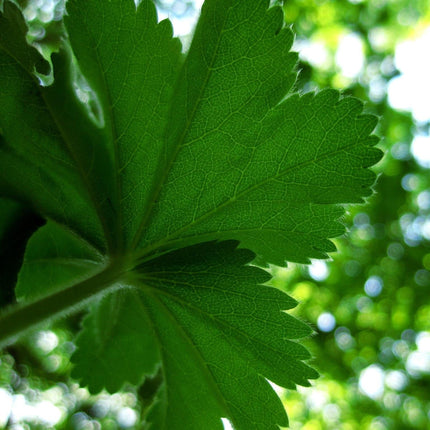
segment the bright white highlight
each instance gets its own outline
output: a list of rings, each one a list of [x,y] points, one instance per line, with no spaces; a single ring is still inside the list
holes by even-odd
[[[4,428],[6,425],[8,421],[9,416],[11,412],[13,402],[13,398],[11,394],[6,390],[2,388],[0,388],[0,428]]]
[[[331,64],[330,59],[330,55],[326,47],[322,42],[314,41],[297,40],[294,45],[293,50],[297,50],[300,54],[300,58],[313,66],[318,68],[327,69]]]
[[[425,54],[430,46],[430,26],[420,37],[414,40],[409,40],[399,44],[396,49],[395,58],[395,64],[401,75],[392,79],[389,83],[388,88],[388,100],[392,108],[411,112],[415,120],[419,122],[425,122],[430,120],[430,112],[428,99],[430,99],[430,81],[427,76],[430,76],[430,56]]]
[[[324,406],[328,404],[330,399],[329,394],[325,391],[316,389],[312,389],[308,394],[304,389],[302,392],[301,387],[298,387],[298,391],[305,395],[306,393],[306,404],[308,408],[314,411],[319,411],[323,410]]]
[[[132,427],[136,424],[137,420],[137,415],[135,411],[129,407],[125,407],[120,409],[117,414],[117,418],[118,422],[122,428],[127,428]]]
[[[424,352],[430,353],[430,332],[421,332],[417,335],[416,340],[416,344],[419,351]]]
[[[318,260],[314,260],[311,265],[308,266],[308,270],[309,274],[314,280],[319,281],[323,281],[327,278],[329,274],[329,270],[327,265],[324,261]]]
[[[426,168],[430,168],[430,136],[421,136],[419,135],[413,138],[411,150],[414,157],[418,163],[422,166]],[[427,108],[430,114],[430,104]],[[430,115],[428,119],[430,120]],[[429,72],[430,74],[430,69]]]
[[[196,25],[204,0],[194,0],[192,6],[188,7],[180,2],[176,3],[173,1],[165,1],[163,3],[164,8],[158,10],[158,17],[159,21],[163,20],[168,18],[171,22],[174,30],[174,36],[183,38],[183,42],[190,36]],[[171,10],[174,13],[170,13]]]
[[[410,353],[407,358],[406,363],[406,369],[411,376],[419,377],[424,374],[430,374],[430,332],[424,331],[417,334],[416,340],[417,350]]]
[[[359,379],[359,387],[361,392],[370,398],[377,400],[381,398],[384,392],[384,372],[379,366],[375,365],[370,365],[361,372]]]
[[[430,374],[430,354],[426,352],[416,351],[410,353],[407,359],[406,364],[406,368],[409,374],[413,376],[419,377],[423,374]]]
[[[42,400],[41,402],[31,403],[21,394],[13,395],[13,403],[10,418],[12,422],[16,422],[29,421],[48,426],[53,426],[61,420],[63,416],[63,411],[59,408],[47,400]]]
[[[57,336],[54,332],[47,330],[45,331],[40,331],[37,335],[36,343],[37,347],[41,349],[44,353],[48,353],[58,346],[59,341]]]
[[[224,430],[234,430],[234,429],[230,421],[226,418],[221,418],[222,424],[223,422]]]
[[[363,43],[359,35],[351,33],[342,37],[339,44],[335,57],[336,63],[340,68],[343,75],[348,78],[355,78],[359,75],[363,68],[365,60],[364,54]]]

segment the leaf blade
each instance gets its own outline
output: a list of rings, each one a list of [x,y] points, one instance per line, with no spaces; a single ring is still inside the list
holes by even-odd
[[[181,75],[181,82],[175,94],[175,106],[184,106],[168,139],[176,141],[176,149],[163,177],[142,246],[149,255],[154,249],[179,247],[219,238],[240,240],[246,248],[253,249],[267,261],[281,265],[287,260],[305,262],[310,258],[326,258],[326,253],[335,250],[327,239],[342,234],[344,230],[337,221],[344,212],[334,204],[356,202],[368,194],[376,177],[366,169],[380,158],[379,151],[367,148],[376,143],[374,138],[367,138],[375,123],[373,118],[361,116],[362,106],[347,98],[339,101],[339,93],[326,90],[317,95],[291,96],[281,100],[293,83],[291,72],[297,56],[287,53],[293,38],[288,28],[281,29],[282,15],[277,8],[267,9],[267,2],[245,2],[227,1],[220,7],[209,1],[203,9],[201,19]],[[341,152],[348,152],[339,165],[365,163],[355,168],[354,177],[342,168],[330,175],[320,173],[336,162]],[[274,241],[278,232],[287,245],[278,240],[272,248],[264,244]],[[312,184],[306,182],[306,176],[315,176]],[[314,226],[313,234],[308,234],[309,224]],[[207,28],[215,28],[212,33],[203,31]],[[229,21],[228,13],[237,17]],[[328,121],[327,130],[321,125]],[[216,19],[223,13],[223,20]]]
[[[217,418],[206,417],[206,425],[218,426],[220,417],[227,417],[240,428],[258,429],[275,428],[279,425],[288,425],[284,409],[263,377],[271,377],[278,383],[294,389],[296,383],[308,385],[307,378],[316,378],[316,373],[301,361],[310,357],[303,347],[289,340],[309,336],[310,328],[282,311],[295,306],[296,302],[280,291],[263,285],[270,277],[264,270],[245,265],[255,257],[251,252],[236,248],[237,242],[228,242],[200,244],[167,254],[141,266],[139,281],[162,344],[171,353],[163,355],[163,367],[173,366],[174,354],[184,348],[180,344],[172,347],[178,336],[166,335],[176,325],[181,331],[181,336],[191,350],[187,355],[196,355],[205,376],[196,379],[206,380],[214,398],[218,398],[222,410],[214,413]],[[165,374],[166,389],[180,390],[177,373],[182,374],[179,369],[175,372]],[[179,409],[176,403],[184,404],[184,399],[169,398],[169,402],[166,406],[166,422],[182,415],[177,411],[171,418],[170,403],[173,409]],[[265,408],[250,412],[247,406],[252,401],[261,404],[266,403]],[[199,428],[197,424],[185,421],[190,429]]]
[[[119,391],[126,382],[136,385],[140,385],[145,375],[153,375],[158,367],[159,359],[158,347],[151,329],[151,325],[146,310],[135,291],[128,287],[119,291],[111,293],[92,306],[91,311],[83,322],[83,328],[76,340],[77,350],[72,357],[72,361],[76,364],[72,375],[84,385],[88,387],[91,392],[97,393],[104,388],[113,393]]]
[[[312,258],[325,258],[335,248],[329,239],[343,233],[341,204],[360,202],[369,195],[375,176],[367,169],[380,158],[372,133],[376,120],[362,114],[362,107],[356,100],[328,91],[300,96],[288,93],[295,77],[296,54],[289,52],[294,37],[283,25],[281,8],[269,8],[269,0],[207,0],[191,48],[182,69],[178,43],[173,40],[168,22],[157,24],[153,2],[142,0],[136,8],[131,1],[69,0],[66,24],[78,65],[91,86],[103,114],[97,123],[75,96],[75,61],[65,46],[53,59],[55,82],[50,88],[40,88],[34,78],[32,66],[42,58],[25,44],[24,32],[20,31],[19,60],[6,49],[1,49],[3,72],[11,85],[0,89],[0,168],[0,192],[30,202],[49,222],[30,239],[17,288],[18,295],[47,304],[52,315],[61,313],[56,308],[56,297],[80,305],[94,301],[78,341],[75,374],[94,391],[119,389],[124,382],[141,383],[144,373],[154,374],[159,359],[163,364],[165,383],[151,417],[156,428],[222,429],[220,417],[228,417],[238,429],[275,429],[288,423],[284,408],[265,378],[291,389],[318,375],[304,362],[310,355],[295,340],[310,334],[310,329],[283,311],[296,306],[293,299],[264,284],[268,278],[264,271],[248,265],[256,254],[237,247],[253,249],[262,261],[284,265],[285,260],[305,262]],[[29,310],[29,321],[39,322],[44,315],[35,301],[11,314],[0,315],[0,323],[14,334],[14,323]],[[31,118],[21,129],[15,119]],[[32,289],[35,280],[45,285]],[[212,242],[231,238],[237,242]]]
[[[167,108],[181,58],[179,41],[172,38],[172,29],[169,22],[157,23],[155,5],[149,0],[142,0],[137,6],[131,1],[118,0],[107,2],[72,0],[67,5],[68,15],[65,21],[73,49],[82,72],[97,95],[104,117],[104,127],[107,133],[105,145],[113,164],[111,172],[113,180],[110,198],[116,214],[116,221],[117,243],[125,242],[121,246],[129,247],[138,227],[138,220],[144,215],[150,190],[156,180],[160,163],[164,157],[163,135],[167,120]],[[115,29],[113,37],[111,29]]]
[[[23,201],[46,218],[50,218],[77,231],[95,244],[101,250],[105,249],[102,227],[104,217],[98,209],[99,200],[93,198],[92,191],[85,182],[86,163],[80,164],[82,158],[76,160],[62,133],[61,122],[55,114],[63,111],[65,106],[74,111],[73,119],[80,115],[80,127],[75,127],[80,140],[95,142],[101,137],[90,139],[97,131],[84,115],[74,93],[67,62],[62,56],[61,72],[52,88],[42,88],[33,73],[32,63],[46,62],[37,51],[26,43],[26,27],[23,17],[16,6],[8,2],[5,10],[12,10],[13,21],[19,20],[17,25],[12,25],[11,18],[7,13],[1,16],[0,27],[2,36],[0,40],[1,71],[4,85],[0,88],[0,126],[2,135],[0,141],[1,160],[0,179],[0,190],[3,195]],[[49,95],[53,90],[61,93],[61,106],[58,110],[49,103]],[[17,52],[11,52],[11,47],[18,45]],[[63,80],[62,89],[56,84]],[[7,31],[12,26],[14,31]]]

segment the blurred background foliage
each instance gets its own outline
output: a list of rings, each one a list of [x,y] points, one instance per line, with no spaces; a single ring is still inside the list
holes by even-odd
[[[291,428],[309,430],[332,429],[365,429],[374,430],[397,429],[430,429],[430,173],[430,141],[429,137],[430,109],[428,77],[430,73],[430,5],[428,1],[414,0],[327,1],[291,0],[284,2],[286,21],[292,25],[297,35],[296,48],[300,53],[300,77],[296,85],[301,92],[330,86],[365,100],[365,110],[381,117],[376,133],[382,137],[380,146],[387,153],[375,170],[380,174],[373,195],[366,206],[353,208],[346,216],[349,233],[347,237],[335,240],[339,250],[329,262],[315,262],[309,267],[276,268],[275,285],[284,288],[302,303],[295,313],[313,324],[316,334],[307,344],[314,356],[314,363],[322,375],[311,390],[285,394],[285,403],[291,419]]]
[[[299,76],[295,87],[301,92],[328,87],[340,88],[345,95],[353,95],[365,100],[365,110],[381,117],[377,132],[386,155],[376,168],[379,178],[374,194],[364,206],[353,207],[344,218],[350,234],[335,241],[339,250],[330,261],[315,261],[309,266],[291,265],[287,268],[272,267],[274,285],[288,292],[301,303],[294,314],[313,325],[316,335],[305,341],[314,356],[313,364],[323,375],[309,388],[299,388],[298,392],[281,392],[290,418],[290,428],[308,430],[341,429],[349,430],[430,429],[430,103],[430,4],[427,0],[289,0],[282,2],[286,21],[296,32],[295,50],[300,53]],[[140,387],[126,387],[121,394],[90,396],[87,391],[69,380],[73,336],[79,328],[81,314],[32,334],[0,355],[0,428],[20,429],[98,429],[139,428],[140,418],[159,382],[157,377],[147,381]],[[14,277],[28,237],[42,221],[13,203],[3,200],[0,204],[0,232],[8,231],[0,247],[0,304],[12,303]],[[61,21],[65,3],[61,0],[21,0],[29,26],[29,39],[46,52],[56,48],[63,33]],[[160,16],[171,18],[177,33],[187,46],[200,2],[173,0],[157,0]]]

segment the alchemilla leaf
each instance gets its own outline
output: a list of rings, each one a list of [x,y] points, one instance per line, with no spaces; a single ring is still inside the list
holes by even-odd
[[[50,62],[26,42],[26,25],[18,6],[6,0],[0,20],[0,195],[20,202],[47,220],[29,240],[15,291],[22,306],[0,315],[0,342],[11,340],[27,327],[86,306],[90,309],[77,338],[73,376],[92,391],[119,391],[125,382],[137,385],[160,372],[163,381],[144,424],[155,430],[204,430],[223,429],[221,418],[228,418],[236,430],[276,429],[289,423],[283,406],[268,381],[293,389],[318,376],[305,362],[311,357],[298,340],[309,335],[312,330],[286,312],[297,304],[290,296],[268,285],[270,274],[250,262],[284,264],[288,261],[307,263],[310,258],[323,258],[336,249],[330,239],[345,233],[340,221],[346,204],[364,202],[376,177],[369,169],[381,156],[372,133],[377,120],[362,113],[362,103],[331,90],[301,95],[291,91],[296,78],[296,54],[291,52],[293,32],[283,24],[282,8],[269,6],[269,0],[206,0],[189,50],[184,55],[168,21],[158,22],[153,0],[89,0],[68,0],[64,22],[67,35]],[[43,87],[37,74],[48,74],[51,66],[54,83]],[[87,90],[87,102],[83,101],[82,90]]]
[[[316,372],[301,361],[310,358],[309,353],[300,345],[290,340],[304,337],[310,334],[310,328],[283,311],[296,306],[295,301],[281,291],[261,284],[271,279],[265,270],[247,265],[256,256],[246,249],[236,249],[237,243],[231,241],[218,243],[204,243],[172,252],[142,265],[139,270],[135,284],[141,286],[141,298],[154,324],[153,328],[161,347],[166,389],[160,401],[165,403],[164,408],[163,425],[157,424],[154,428],[183,428],[223,428],[213,413],[229,418],[237,428],[277,428],[277,424],[285,426],[287,422],[283,407],[268,383],[261,375],[284,387],[294,388],[295,384],[308,385],[308,378],[316,378]],[[254,403],[264,404],[264,408],[249,408]]]

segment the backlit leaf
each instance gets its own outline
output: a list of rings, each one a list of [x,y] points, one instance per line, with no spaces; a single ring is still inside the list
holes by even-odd
[[[26,41],[26,26],[18,7],[6,1],[0,21],[0,195],[20,201],[47,221],[29,240],[15,291],[22,305],[0,317],[0,342],[10,340],[26,328],[86,306],[90,308],[76,341],[73,376],[95,393],[104,388],[115,393],[126,383],[137,385],[161,372],[163,383],[146,418],[147,427],[158,430],[223,429],[221,418],[227,418],[237,430],[276,429],[289,423],[284,408],[268,381],[291,390],[318,376],[305,362],[311,356],[298,341],[312,333],[309,327],[286,312],[297,304],[285,293],[268,285],[270,274],[252,263],[285,265],[287,261],[308,262],[310,258],[323,258],[336,249],[330,239],[343,234],[343,204],[364,202],[376,177],[368,168],[381,158],[373,133],[376,118],[362,113],[362,103],[332,90],[306,94],[292,93],[297,55],[290,52],[294,33],[283,25],[282,9],[261,0],[206,0],[189,50],[184,55],[168,21],[157,22],[156,8],[151,0],[141,0],[137,5],[131,0],[68,0],[64,23],[68,35],[50,63]],[[38,74],[48,74],[52,65],[53,84],[42,87]]]

